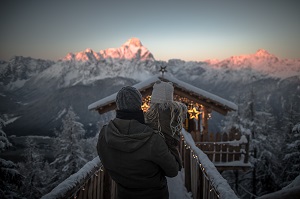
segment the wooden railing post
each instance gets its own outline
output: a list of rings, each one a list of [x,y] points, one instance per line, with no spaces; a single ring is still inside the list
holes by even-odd
[[[185,179],[185,185],[188,192],[192,191],[191,190],[191,159],[190,155],[191,157],[190,149],[186,148],[184,150],[184,163]]]
[[[111,199],[111,182],[112,182],[111,178],[106,170],[104,168],[103,184],[103,199]]]

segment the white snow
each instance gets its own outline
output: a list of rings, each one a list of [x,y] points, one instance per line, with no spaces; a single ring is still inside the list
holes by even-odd
[[[18,80],[11,82],[7,85],[7,89],[8,88],[12,90],[23,87],[24,85],[28,80],[29,79],[21,79],[23,80],[19,79]]]
[[[55,120],[57,120],[61,118],[66,112],[66,109],[65,108],[59,112],[58,115]]]
[[[171,178],[167,177],[168,186],[169,194],[169,198],[172,199],[192,199],[192,194],[191,192],[187,192],[187,190],[184,184],[184,169],[180,170],[182,171],[179,171],[177,176],[173,178]]]
[[[282,190],[268,194],[262,196],[256,199],[299,199],[300,197],[300,174],[299,176],[295,178],[293,182],[282,189]]]
[[[15,117],[10,119],[5,122],[5,125],[11,124],[12,123],[21,117],[19,116],[17,117]]]
[[[218,144],[227,144],[231,146],[239,146],[239,145],[248,143],[248,141],[245,135],[242,135],[240,139],[238,140],[235,139],[231,141],[225,141],[221,142],[223,141],[218,142]],[[210,144],[212,143],[210,142],[197,142],[198,145],[198,143],[200,144],[204,144],[204,145],[209,143]]]

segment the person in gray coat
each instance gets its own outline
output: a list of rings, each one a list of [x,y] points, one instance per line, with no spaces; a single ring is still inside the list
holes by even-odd
[[[111,177],[117,183],[117,199],[168,199],[169,197],[166,176],[171,177],[178,176],[179,165],[174,156],[169,150],[162,136],[145,124],[143,112],[141,109],[142,101],[142,97],[139,91],[133,87],[128,86],[121,89],[118,93],[116,99],[117,110],[116,111],[116,118],[111,121],[101,129],[98,140],[97,147],[97,151],[104,167]]]

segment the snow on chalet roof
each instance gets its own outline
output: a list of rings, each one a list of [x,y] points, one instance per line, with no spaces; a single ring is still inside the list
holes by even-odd
[[[221,104],[227,108],[227,109],[236,110],[238,109],[237,105],[233,103],[218,96],[203,90],[187,83],[179,80],[167,74],[164,74],[163,78],[161,75],[156,75],[146,80],[132,86],[134,87],[141,91],[146,89],[152,87],[155,82],[159,80],[167,81],[172,82],[175,88],[183,89],[187,92],[192,93],[198,96],[203,97],[210,100],[211,101],[216,103]],[[111,95],[93,103],[88,106],[88,110],[93,110],[110,104],[115,102],[115,100],[117,93],[115,93]]]

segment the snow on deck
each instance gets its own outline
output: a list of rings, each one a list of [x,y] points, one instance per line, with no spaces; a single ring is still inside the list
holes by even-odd
[[[237,110],[238,108],[236,104],[211,93],[208,92],[196,87],[184,82],[177,79],[176,78],[169,75],[165,74],[163,78],[167,80],[176,84],[176,87],[181,88],[189,92],[195,93],[197,95],[206,98],[223,105],[233,110]],[[115,100],[117,93],[115,93],[107,97],[93,103],[88,106],[88,109],[91,110],[95,109],[100,106],[104,106],[109,104],[115,101]],[[140,90],[146,89],[152,86],[155,82],[159,80],[160,75],[156,75],[146,80],[132,86]]]
[[[187,192],[187,190],[184,184],[184,169],[180,170],[182,171],[179,171],[177,176],[172,178],[167,177],[168,186],[169,194],[169,198],[172,199],[192,199],[192,194],[191,192]]]

